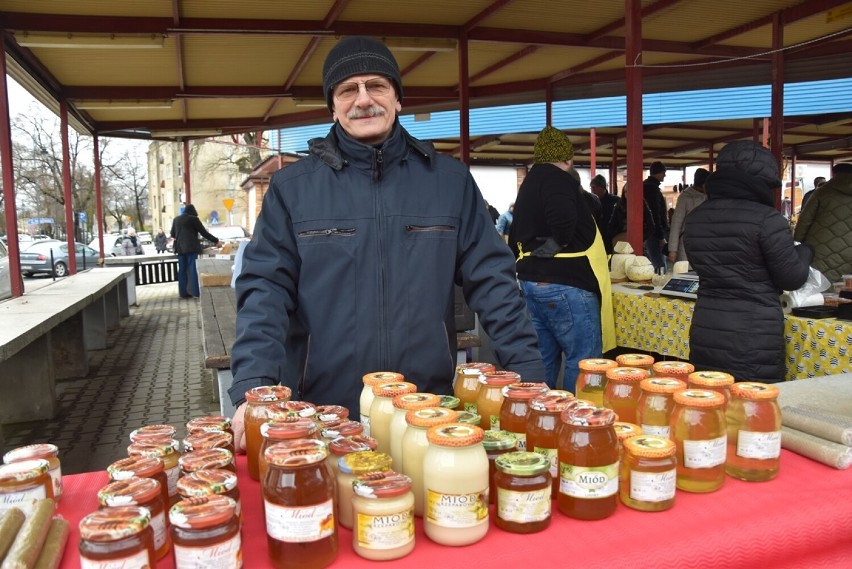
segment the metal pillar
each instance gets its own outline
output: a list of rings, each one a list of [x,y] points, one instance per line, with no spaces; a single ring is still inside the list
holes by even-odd
[[[17,212],[16,208],[13,160],[8,98],[5,41],[5,34],[0,34],[0,80],[0,168],[2,172],[3,192],[9,264],[12,297],[19,297],[23,295],[24,291],[20,267]]]
[[[618,195],[617,179],[618,159],[618,150],[617,143],[618,139],[617,136],[613,136],[612,141],[612,156],[610,168],[610,184],[609,182],[610,193]]]
[[[459,115],[460,125],[460,160],[468,166],[470,163],[469,100],[469,71],[468,40],[466,31],[462,31],[460,34],[458,47],[459,51],[459,107],[460,111]]]
[[[778,11],[773,15],[772,30],[772,47],[773,51],[771,63],[772,90],[771,95],[771,128],[770,149],[778,164],[779,176],[783,178],[783,159],[782,155],[783,149],[783,136],[784,126],[783,117],[784,65],[783,42],[784,26],[782,12]],[[780,212],[782,203],[781,196],[781,188],[777,188],[775,197],[776,205]]]
[[[75,247],[76,238],[75,231],[75,220],[73,212],[72,189],[70,167],[70,152],[68,136],[68,110],[67,99],[60,99],[60,132],[62,152],[62,174],[65,206],[66,240],[69,249],[68,264],[69,274],[76,274],[77,270],[76,263]]]
[[[183,140],[182,144],[183,146],[184,183],[185,200],[184,203],[188,204],[192,203],[191,194],[190,156],[189,140]]]
[[[590,177],[594,177],[596,174],[596,130],[594,127],[590,129]]]
[[[99,259],[103,260],[105,256],[104,249],[104,238],[105,230],[103,216],[102,189],[101,186],[101,166],[99,150],[99,138],[96,133],[93,137],[94,178],[96,201],[96,212],[98,232],[98,242],[100,255]]]
[[[790,195],[791,213],[791,217],[795,212],[795,208],[796,202],[795,198],[796,192],[796,150],[795,145],[792,150],[791,160],[790,165],[790,171],[791,186]],[[805,190],[802,188],[802,192]]]
[[[553,83],[548,83],[545,90],[545,96],[546,126],[552,126],[552,114],[553,92]]]
[[[625,0],[626,57],[627,153],[627,186],[631,197],[628,201],[627,230],[627,238],[637,255],[643,252],[643,196],[642,191],[643,173],[642,82],[641,57],[642,51],[642,25],[640,0]]]
[[[715,142],[711,142],[708,149],[708,170],[712,172],[714,170],[715,162]]]

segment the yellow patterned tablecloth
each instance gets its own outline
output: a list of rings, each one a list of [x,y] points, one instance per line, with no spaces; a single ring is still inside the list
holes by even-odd
[[[617,345],[656,353],[683,360],[689,360],[689,332],[694,302],[659,296],[646,296],[633,291],[629,292],[615,291],[613,295]],[[835,319],[809,319],[786,315],[785,319],[786,367],[786,380],[852,372],[852,323]]]

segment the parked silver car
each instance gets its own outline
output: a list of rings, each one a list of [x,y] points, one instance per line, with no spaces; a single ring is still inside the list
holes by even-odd
[[[11,297],[11,287],[10,262],[7,248],[5,244],[0,240],[0,300]]]
[[[55,240],[36,242],[19,254],[22,274],[28,277],[38,273],[52,273],[59,278],[68,275],[69,258],[67,242]],[[97,266],[99,255],[98,251],[81,243],[75,243],[75,250],[76,264],[78,270]],[[53,264],[51,266],[51,252]]]
[[[123,236],[118,233],[111,233],[104,236],[104,240],[105,256],[119,256],[123,255],[123,247],[122,249]],[[91,249],[99,250],[99,238],[95,237],[88,245]]]

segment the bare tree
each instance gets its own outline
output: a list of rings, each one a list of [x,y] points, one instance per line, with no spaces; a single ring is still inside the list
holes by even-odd
[[[107,141],[104,146],[104,150],[102,162],[102,187],[109,187],[109,193],[105,192],[104,209],[120,224],[124,215],[129,215],[134,225],[141,230],[145,229],[145,221],[148,209],[147,164],[138,152],[125,150],[112,160],[106,160]]]

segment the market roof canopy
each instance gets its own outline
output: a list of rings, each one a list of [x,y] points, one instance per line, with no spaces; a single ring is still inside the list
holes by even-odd
[[[329,121],[321,86],[322,61],[340,36],[360,34],[384,38],[398,59],[403,74],[406,114],[459,108],[459,51],[467,41],[471,107],[478,107],[543,101],[549,89],[554,101],[624,94],[625,56],[624,0],[440,0],[402,2],[387,0],[316,0],[299,2],[179,0],[118,1],[114,0],[0,0],[0,27],[4,28],[10,74],[50,108],[57,109],[56,98],[67,98],[74,127],[102,135],[147,138],[195,137],[270,129]],[[852,4],[839,0],[643,0],[642,7],[644,89],[645,93],[770,83],[773,21],[782,23],[786,82],[850,77]],[[836,127],[831,136],[850,132],[842,117],[814,117],[807,120],[810,131]],[[668,143],[687,137],[696,135],[673,131]],[[514,141],[493,138],[491,149]]]

